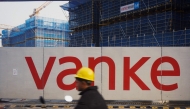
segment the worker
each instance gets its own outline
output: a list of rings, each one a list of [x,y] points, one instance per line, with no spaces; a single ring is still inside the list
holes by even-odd
[[[76,87],[78,91],[81,91],[79,95],[81,95],[81,97],[78,102],[75,108],[76,109],[108,109],[104,99],[100,93],[99,93],[97,89],[99,88],[96,86],[91,86],[91,85],[94,80],[94,73],[91,69],[86,67],[83,67],[78,70],[76,76],[75,74],[76,82]]]

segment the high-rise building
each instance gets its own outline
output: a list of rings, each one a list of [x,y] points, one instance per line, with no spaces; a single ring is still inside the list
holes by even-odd
[[[189,0],[80,0],[80,2],[77,0],[73,0],[61,6],[65,10],[69,11],[69,28],[74,31],[69,35],[70,39],[70,45],[68,46],[74,47],[105,46],[127,46],[131,47],[136,46],[190,46],[190,4]]]
[[[16,27],[11,30],[3,30],[2,33],[3,33],[2,38],[2,43],[3,47],[64,47],[69,45],[69,26],[68,21],[66,21],[50,18],[35,16],[26,20],[25,23],[20,25]],[[15,31],[16,30],[18,31]]]

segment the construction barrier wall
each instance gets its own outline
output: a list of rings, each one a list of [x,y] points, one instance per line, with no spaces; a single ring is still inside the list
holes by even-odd
[[[6,47],[10,46],[11,47],[63,47],[68,46],[69,42],[69,26],[67,21],[60,20],[36,16],[26,20],[24,24],[18,26],[12,29],[11,31],[5,30],[2,31],[3,34],[2,41],[3,46]]]
[[[190,97],[189,91],[190,89],[189,80],[190,74],[190,59],[189,57],[190,51],[189,47],[61,47],[63,48],[56,47],[52,48],[34,47],[15,47],[6,48],[1,46],[0,51],[0,72],[0,98],[15,99],[13,98],[22,99],[37,99],[42,95],[46,100],[51,99],[63,100],[66,95],[72,96],[74,100],[78,100],[80,96],[78,91],[76,89],[76,85],[74,76],[76,73],[82,66],[89,67],[95,71],[95,79],[94,83],[98,86],[98,90],[103,96],[107,100],[139,101],[138,103],[143,100],[160,101],[163,103],[166,101],[188,101],[189,103]],[[64,102],[60,102],[61,105]]]

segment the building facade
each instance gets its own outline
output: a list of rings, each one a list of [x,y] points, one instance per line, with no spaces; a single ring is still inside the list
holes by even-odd
[[[36,16],[26,20],[25,23],[16,27],[11,30],[3,30],[2,32],[3,34],[2,39],[2,43],[3,47],[65,47],[69,46],[69,26],[68,21],[66,21],[50,18],[48,18]],[[16,30],[18,31],[15,31]]]
[[[189,0],[81,0],[79,3],[77,0],[73,0],[68,3],[61,6],[64,10],[69,11],[69,16],[70,14],[69,23],[70,24],[69,28],[74,31],[69,36],[71,40],[69,46],[72,47],[85,47],[94,46],[98,47],[105,46],[130,46],[128,47],[139,46],[190,46],[190,4]]]

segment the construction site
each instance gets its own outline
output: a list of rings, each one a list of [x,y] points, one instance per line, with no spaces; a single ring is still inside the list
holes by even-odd
[[[189,7],[190,3],[189,0],[122,0],[81,0],[78,2],[77,0],[73,0],[65,4],[62,5],[61,8],[69,12],[69,21],[64,21],[53,19],[33,16],[32,18],[26,20],[24,24],[17,26],[20,31],[7,30],[3,30],[2,43],[4,47],[42,47],[40,46],[49,47],[58,47],[62,46],[71,47],[89,47],[93,46],[98,47],[104,47],[108,46],[112,47],[117,46],[139,47],[158,46],[190,46],[190,25],[190,11]],[[125,6],[129,5],[134,6],[130,9],[125,11]]]
[[[190,55],[190,0],[69,0],[64,4],[60,4],[59,8],[65,12],[68,12],[69,15],[67,20],[51,18],[45,17],[38,15],[40,11],[49,5],[52,1],[47,1],[39,7],[34,9],[34,11],[24,23],[17,26],[12,26],[0,24],[0,29],[4,29],[2,32],[2,47],[0,47],[0,109],[37,109],[46,108],[51,109],[55,108],[68,109],[80,109],[76,106],[86,106],[85,109],[104,109],[98,107],[101,102],[90,102],[98,96],[85,96],[89,99],[86,101],[80,101],[86,91],[95,89],[87,89],[95,86],[105,102],[105,108],[110,109],[118,108],[123,109],[190,109],[190,72]],[[85,74],[77,75],[82,67],[92,69]],[[83,89],[78,89],[81,84],[88,85]],[[87,74],[92,76],[90,79],[85,77]]]
[[[69,37],[68,34],[69,30],[68,26],[68,22],[60,20],[53,19],[40,17],[36,16],[38,17],[33,17],[29,19],[27,19],[25,24],[20,25],[12,29],[14,29],[15,29],[15,31],[13,30],[12,31],[8,30],[3,30],[2,33],[3,33],[2,40],[3,47],[63,47],[68,46]],[[16,29],[19,30],[17,32]]]
[[[2,32],[2,43],[3,47],[68,47],[69,45],[69,25],[68,21],[59,19],[50,18],[46,17],[42,17],[38,15],[40,11],[51,3],[53,1],[47,1],[39,7],[35,9],[32,15],[30,15],[30,18],[25,20],[24,23],[15,27],[3,24],[0,24],[0,28],[4,29]]]
[[[69,29],[74,31],[69,35],[70,39],[69,47],[87,47],[94,46],[99,47],[103,46],[104,47],[108,46],[112,47],[117,46],[139,47],[158,46],[190,46],[190,38],[189,34],[190,30],[190,21],[189,0],[97,0],[82,0],[78,3],[77,0],[73,0],[66,4],[62,5],[62,9],[69,11]],[[129,5],[134,6],[130,9],[121,8]]]

